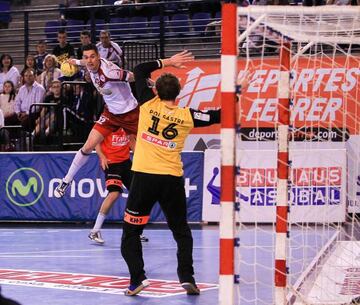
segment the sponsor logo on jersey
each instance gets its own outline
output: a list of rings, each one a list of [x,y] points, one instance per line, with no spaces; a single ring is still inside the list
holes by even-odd
[[[141,136],[143,140],[144,140],[149,143],[166,148],[173,149],[177,146],[175,142],[171,141],[164,140],[160,139],[148,134],[143,132]]]
[[[93,292],[119,295],[123,295],[125,290],[129,285],[129,278],[105,275],[70,273],[40,271],[8,269],[0,269],[0,283],[10,285],[19,285],[31,287],[61,289],[76,291]],[[186,293],[185,291],[180,285],[178,281],[160,280],[150,279],[150,286],[144,289],[140,294],[147,297],[159,298],[177,295]],[[196,283],[201,291],[217,289],[219,285],[208,283]]]

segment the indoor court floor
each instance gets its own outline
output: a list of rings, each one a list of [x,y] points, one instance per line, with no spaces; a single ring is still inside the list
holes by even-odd
[[[55,305],[144,304],[148,305],[155,304],[180,305],[201,304],[214,305],[218,304],[218,275],[219,265],[218,226],[207,226],[200,229],[193,229],[194,245],[194,258],[195,276],[201,291],[201,296],[187,296],[177,281],[176,266],[176,245],[169,230],[165,228],[153,229],[149,226],[143,233],[149,238],[149,242],[143,244],[145,267],[151,285],[138,296],[132,297],[124,296],[123,291],[128,285],[128,274],[127,267],[120,253],[120,242],[122,231],[120,227],[103,229],[102,234],[105,241],[104,246],[93,244],[87,236],[90,229],[78,226],[68,227],[16,227],[12,225],[0,228],[0,282],[2,289],[2,293],[5,297],[14,299],[24,305]]]

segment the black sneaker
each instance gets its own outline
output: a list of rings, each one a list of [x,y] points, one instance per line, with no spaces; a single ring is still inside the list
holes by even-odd
[[[186,290],[187,295],[198,295],[200,294],[200,290],[199,289],[195,283],[187,282],[183,282],[182,284],[181,282],[181,286]]]
[[[140,241],[143,242],[148,242],[149,240],[146,236],[142,235],[140,235]]]
[[[144,288],[150,285],[150,282],[146,279],[139,284],[137,285],[131,285],[125,290],[124,294],[127,296],[134,296],[141,292]]]
[[[57,198],[61,198],[65,195],[66,189],[71,185],[71,181],[70,183],[66,183],[63,179],[62,182],[55,188],[54,192],[54,196]]]

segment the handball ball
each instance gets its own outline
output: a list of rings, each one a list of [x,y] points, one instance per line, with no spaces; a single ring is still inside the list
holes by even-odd
[[[77,72],[77,66],[75,65],[73,65],[67,62],[63,62],[61,65],[60,69],[63,75],[67,77],[70,77],[76,74]]]

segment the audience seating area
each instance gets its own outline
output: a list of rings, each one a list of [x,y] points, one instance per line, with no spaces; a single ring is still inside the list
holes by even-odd
[[[118,37],[122,40],[145,38],[155,38],[160,35],[160,23],[162,17],[164,24],[164,34],[166,37],[199,36],[205,36],[210,33],[206,30],[208,24],[221,18],[220,12],[216,13],[216,17],[213,17],[210,13],[200,12],[192,15],[183,13],[175,14],[171,16],[163,16],[155,15],[149,18],[140,16],[136,16],[128,18],[120,17],[115,17],[111,18],[107,21],[102,19],[95,19],[96,37],[101,30],[109,30],[113,37]],[[50,21],[46,22],[45,27],[46,40],[49,42],[56,42],[58,30],[62,28],[67,29],[69,40],[78,40],[81,31],[85,29],[91,30],[91,21],[85,22],[81,20],[73,19],[66,20]]]

